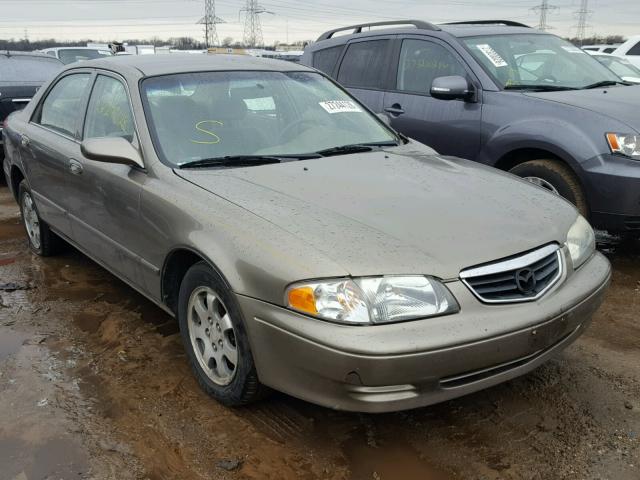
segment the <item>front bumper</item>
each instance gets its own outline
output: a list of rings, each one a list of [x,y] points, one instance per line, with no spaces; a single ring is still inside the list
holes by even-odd
[[[264,384],[299,398],[335,409],[368,412],[383,412],[421,407],[474,392],[527,373],[567,346],[583,332],[602,301],[611,274],[610,263],[598,252],[591,259],[556,288],[535,303],[493,306],[480,303],[460,281],[447,284],[463,308],[455,315],[389,325],[367,326],[345,326],[319,321],[255,299],[239,296],[259,377]]]
[[[609,231],[613,233],[636,233],[640,235],[640,161],[631,159],[620,155],[605,154],[591,159],[583,165],[584,169],[584,181],[588,200],[591,211],[591,222],[596,228]]]

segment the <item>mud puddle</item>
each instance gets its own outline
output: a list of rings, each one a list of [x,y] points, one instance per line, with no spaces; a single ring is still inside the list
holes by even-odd
[[[28,337],[28,336],[8,328],[0,327],[0,361],[18,352],[22,347],[23,343]]]

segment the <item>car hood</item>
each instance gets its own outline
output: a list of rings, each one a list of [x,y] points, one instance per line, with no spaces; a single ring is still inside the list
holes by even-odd
[[[557,92],[529,92],[524,95],[532,97],[585,109],[604,115],[623,122],[636,131],[640,133],[640,118],[637,113],[640,108],[640,85],[601,88],[586,90],[565,91]]]
[[[578,216],[572,205],[542,189],[502,172],[473,162],[441,157],[414,145],[396,148],[393,152],[374,152],[243,168],[206,170],[176,170],[176,174],[196,185],[228,200],[295,236],[342,267],[353,276],[387,274],[427,274],[446,279],[456,278],[463,268],[510,256],[552,242],[565,243],[567,231]],[[260,227],[256,227],[256,238],[260,236]]]

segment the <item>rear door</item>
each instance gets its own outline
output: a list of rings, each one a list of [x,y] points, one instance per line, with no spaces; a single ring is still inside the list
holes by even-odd
[[[71,237],[70,225],[67,214],[71,205],[67,190],[69,178],[70,159],[80,156],[79,129],[92,75],[89,71],[70,73],[60,78],[49,90],[40,102],[22,136],[20,144],[20,155],[27,171],[27,176],[40,214],[44,220],[64,235]]]
[[[383,36],[356,40],[349,43],[342,58],[337,76],[337,81],[347,88],[352,94],[376,113],[381,112],[384,98],[384,90],[388,83],[391,58],[392,36]]]
[[[464,61],[449,45],[435,38],[417,37],[408,36],[399,39],[395,50],[393,76],[391,87],[384,97],[383,108],[390,118],[393,127],[408,136],[435,149],[438,153],[470,159],[475,159],[480,149],[481,107],[480,101],[473,103],[460,100],[441,100],[431,97],[430,92],[432,83],[435,78],[455,75],[462,76],[473,82],[479,89],[479,84]]]

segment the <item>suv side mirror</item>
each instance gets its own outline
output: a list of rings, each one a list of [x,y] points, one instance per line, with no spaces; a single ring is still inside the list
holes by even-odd
[[[442,77],[434,78],[431,88],[430,93],[432,97],[443,100],[452,100],[456,99],[471,100],[474,94],[474,89],[464,77],[460,76],[446,76]]]
[[[81,144],[81,153],[88,159],[101,162],[122,164],[144,168],[144,164],[141,155],[131,143],[124,138],[120,137],[104,137],[100,138],[92,138],[84,140]]]

